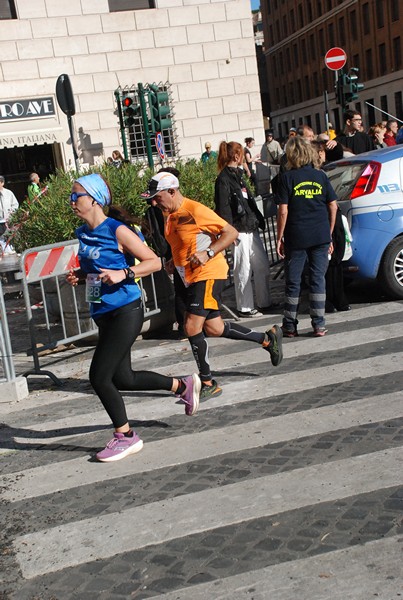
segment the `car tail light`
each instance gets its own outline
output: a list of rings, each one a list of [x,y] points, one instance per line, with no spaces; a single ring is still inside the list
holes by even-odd
[[[381,169],[381,164],[376,162],[371,162],[366,165],[364,170],[358,179],[354,187],[350,197],[352,199],[360,197],[369,194],[373,193],[376,188],[380,173]]]

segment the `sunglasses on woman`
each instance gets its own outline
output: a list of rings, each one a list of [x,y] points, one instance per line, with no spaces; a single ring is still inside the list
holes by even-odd
[[[69,202],[72,203],[76,203],[78,199],[78,198],[86,196],[90,197],[89,196],[87,193],[78,193],[74,192],[70,195],[69,200]]]

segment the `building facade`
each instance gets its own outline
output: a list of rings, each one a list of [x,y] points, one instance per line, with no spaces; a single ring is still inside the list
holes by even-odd
[[[264,116],[265,129],[268,129],[269,123],[267,117],[270,113],[270,105],[269,86],[267,74],[266,59],[264,51],[264,43],[263,24],[261,10],[253,12],[253,22],[255,41],[257,65],[258,65],[258,73],[261,97],[263,114]]]
[[[359,99],[352,107],[356,108],[363,114],[365,127],[388,118],[386,112],[403,120],[402,92],[403,88],[403,57],[402,53],[403,21],[403,6],[400,0],[312,0],[305,1],[287,0],[264,0],[261,6],[264,28],[265,48],[270,94],[270,113],[272,125],[279,136],[285,136],[290,128],[306,122],[317,132],[325,130],[324,92],[328,91],[330,120],[338,130],[342,125],[342,109],[337,105],[334,91],[335,73],[326,67],[324,60],[326,52],[333,47],[341,47],[347,54],[346,70],[352,67],[359,68],[359,81],[366,86],[359,94]]]
[[[263,140],[263,123],[251,13],[249,0],[157,0],[155,6],[152,0],[70,0],[66,3],[59,0],[0,0],[1,97],[0,102],[0,170],[19,199],[25,190],[29,171],[38,171],[43,178],[57,167],[69,168],[75,165],[67,119],[58,106],[55,95],[56,80],[60,74],[69,74],[75,98],[74,132],[80,162],[90,165],[106,159],[114,149],[122,149],[114,92],[119,87],[128,87],[138,83],[166,82],[170,83],[179,157],[200,157],[207,139],[216,148],[222,139],[243,141],[245,135]]]

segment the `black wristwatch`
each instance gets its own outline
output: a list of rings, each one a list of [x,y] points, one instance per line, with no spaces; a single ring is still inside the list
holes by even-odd
[[[135,280],[135,274],[131,268],[128,268],[124,269],[126,273],[126,280],[130,282]]]
[[[206,250],[208,258],[210,259],[214,257],[215,255],[215,253],[213,249],[209,248]]]

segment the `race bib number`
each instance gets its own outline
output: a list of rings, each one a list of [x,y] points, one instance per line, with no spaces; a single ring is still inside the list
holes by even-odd
[[[101,285],[102,283],[100,279],[98,279],[98,274],[87,274],[86,281],[86,301],[89,303],[101,303]]]

